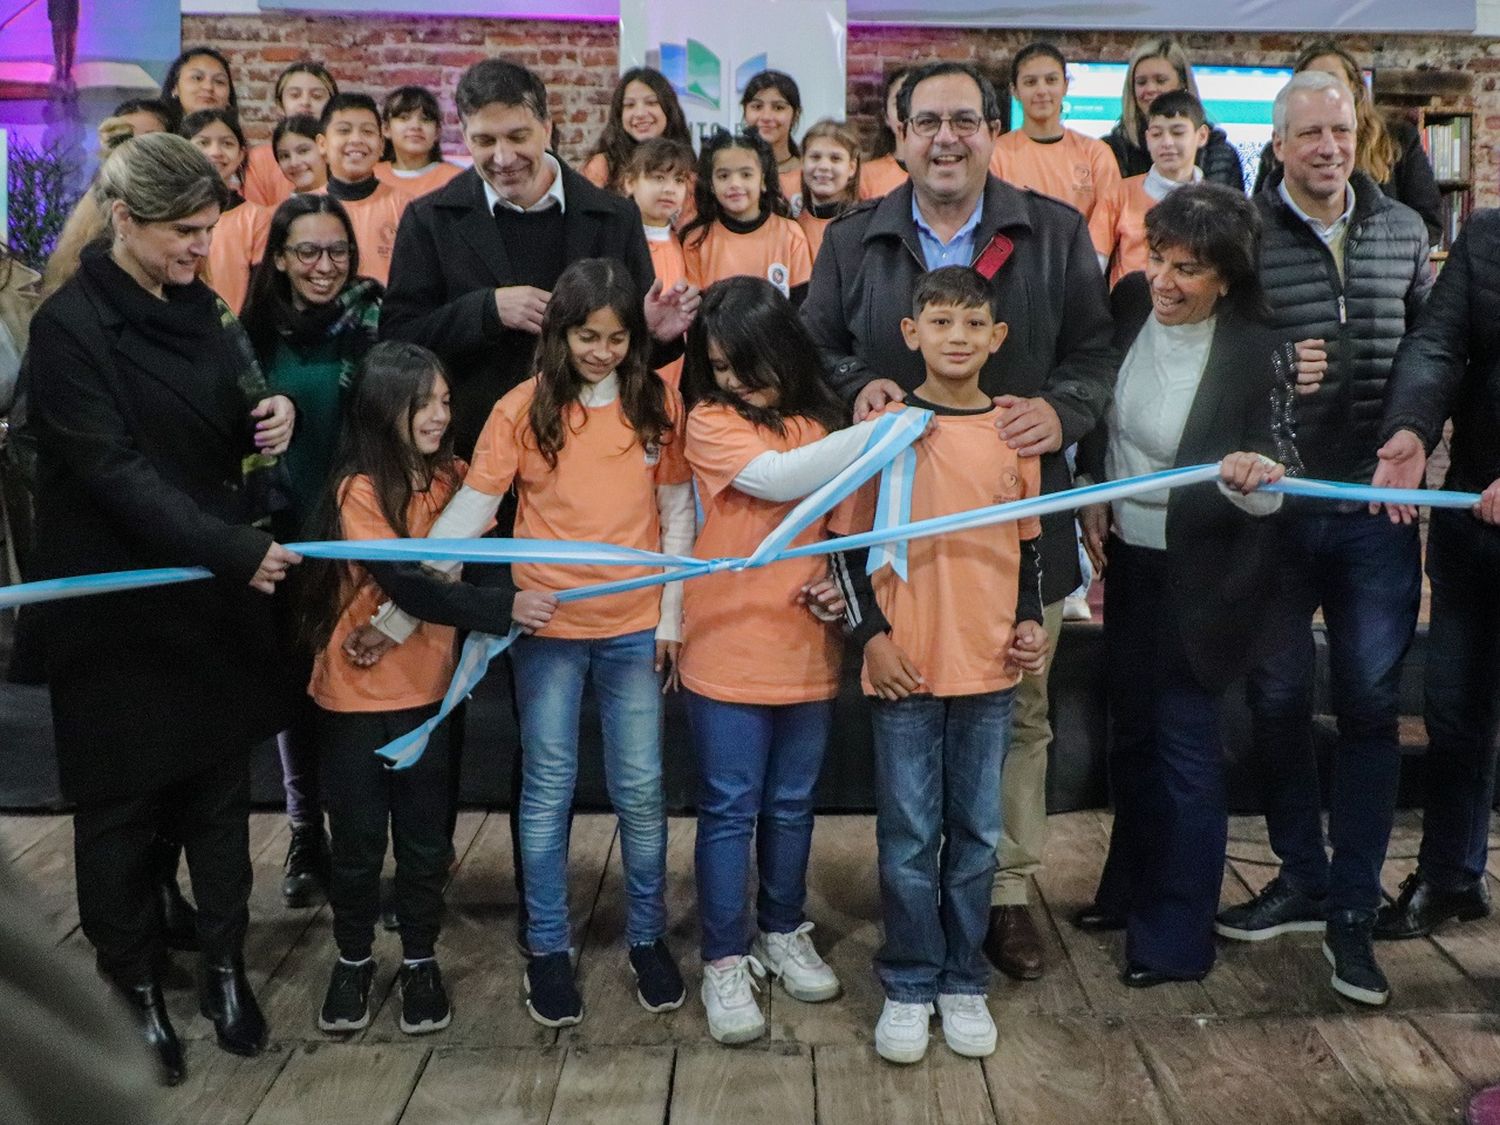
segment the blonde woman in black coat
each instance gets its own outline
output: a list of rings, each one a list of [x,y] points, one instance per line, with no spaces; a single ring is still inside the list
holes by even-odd
[[[242,955],[251,878],[247,830],[249,749],[282,725],[269,596],[297,558],[257,527],[247,468],[283,450],[290,439],[294,408],[283,396],[269,396],[242,331],[197,274],[225,199],[222,184],[206,157],[184,138],[155,133],[126,142],[105,162],[94,190],[111,226],[110,243],[86,251],[77,274],[42,306],[32,324],[26,388],[38,454],[36,571],[45,578],[165,566],[206,566],[212,580],[47,604],[43,616],[61,787],[75,807],[75,842],[80,920],[104,974],[131,1003],[168,1083],[182,1077],[182,1051],[161,1000],[159,976],[164,950],[150,871],[150,842],[158,829],[185,845],[203,953],[199,1003],[226,1051],[249,1055],[262,1049],[268,1030],[244,974]]]

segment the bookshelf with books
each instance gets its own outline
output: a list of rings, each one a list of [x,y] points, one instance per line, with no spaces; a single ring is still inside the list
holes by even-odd
[[[1444,258],[1473,208],[1472,142],[1473,117],[1471,113],[1430,109],[1420,111],[1418,124],[1423,145],[1432,164],[1442,199],[1441,211],[1443,230],[1439,244],[1434,249],[1436,258]]]

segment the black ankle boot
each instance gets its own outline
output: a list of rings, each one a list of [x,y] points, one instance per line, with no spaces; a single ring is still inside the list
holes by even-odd
[[[184,897],[178,883],[177,873],[181,851],[180,845],[158,839],[152,843],[152,874],[156,901],[164,941],[169,949],[194,953],[201,948],[197,932],[197,914],[195,908]]]
[[[200,1011],[214,1023],[218,1043],[225,1051],[244,1056],[255,1056],[264,1048],[268,1033],[268,1027],[245,974],[242,957],[228,959],[204,960],[200,985]]]
[[[170,1020],[159,983],[154,980],[128,987],[117,986],[130,1008],[145,1041],[156,1057],[159,1076],[164,1085],[174,1086],[181,1082],[184,1074],[184,1062],[181,1044]]]
[[[284,866],[284,875],[281,887],[284,904],[289,908],[300,908],[313,905],[319,893],[325,894],[330,880],[330,859],[328,839],[321,824],[294,826]]]

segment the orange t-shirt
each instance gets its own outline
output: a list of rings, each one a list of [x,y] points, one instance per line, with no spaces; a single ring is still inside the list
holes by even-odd
[[[858,195],[861,200],[882,197],[906,182],[909,178],[906,170],[900,166],[893,155],[888,155],[861,163]]]
[[[701,288],[728,277],[745,275],[767,279],[785,294],[810,281],[812,260],[806,236],[796,222],[771,214],[760,227],[747,234],[733,233],[719,221],[710,225],[700,241],[690,244],[702,231],[694,231],[684,249],[686,275],[690,283]]]
[[[656,279],[660,281],[664,291],[685,278],[685,263],[681,243],[671,231],[667,229],[665,238],[653,236],[655,232],[648,228],[647,243]],[[684,364],[684,358],[680,357],[656,371],[673,389],[679,388]]]
[[[738,572],[724,571],[684,583],[684,641],[681,656],[682,681],[690,690],[713,699],[738,703],[784,705],[834,698],[838,689],[841,643],[838,627],[820,622],[795,600],[802,586],[827,574],[827,559],[814,557],[778,562],[765,567]],[[802,417],[787,417],[783,435],[755,425],[727,406],[708,403],[695,407],[688,417],[686,455],[695,477],[705,518],[693,553],[701,559],[749,555],[798,503],[761,500],[735,489],[731,482],[750,462],[765,452],[786,452],[825,437],[822,425]],[[795,546],[827,538],[827,515],[794,539]]]
[[[1107,144],[1070,129],[1064,129],[1061,139],[1052,143],[1037,142],[1018,129],[1002,135],[995,143],[990,168],[996,176],[1019,188],[1029,188],[1067,203],[1084,214],[1095,250],[1107,259],[1114,249],[1115,227],[1120,205],[1120,178],[1118,164]]]
[[[797,169],[778,173],[781,193],[787,204],[790,214],[794,219],[800,212],[803,205],[803,194],[802,173],[800,165]]]
[[[214,228],[207,260],[208,279],[213,289],[237,316],[247,296],[252,270],[264,255],[273,211],[246,200],[222,215]]]
[[[345,607],[325,648],[316,655],[308,691],[319,706],[334,712],[387,712],[425,706],[442,700],[455,669],[455,628],[422,621],[404,643],[390,650],[370,668],[358,668],[345,658],[340,648],[350,633],[367,623],[387,596],[359,564],[348,564],[352,569],[357,591]],[[347,479],[341,487],[340,518],[345,540],[389,539],[398,536],[383,514],[368,476],[360,475]],[[415,538],[425,536],[452,495],[455,486],[438,480],[429,491],[412,495],[406,514],[410,535]],[[460,480],[464,468],[458,464]]]
[[[384,285],[388,284],[391,258],[396,234],[401,216],[413,197],[381,181],[370,196],[360,200],[340,200],[353,225],[360,258],[359,275],[372,278]],[[326,185],[313,194],[328,194]]]
[[[445,161],[439,162],[417,176],[403,176],[398,174],[391,163],[382,161],[376,164],[374,174],[383,183],[412,198],[416,198],[436,190],[449,182],[464,171],[462,167]]]
[[[609,170],[608,161],[604,153],[600,152],[590,156],[578,170],[581,175],[597,188],[606,189],[609,179]]]
[[[1121,206],[1116,228],[1116,247],[1109,278],[1111,288],[1127,274],[1145,269],[1148,253],[1145,231],[1145,214],[1158,202],[1145,191],[1146,173],[1122,180]]]
[[[249,201],[274,210],[293,194],[293,185],[280,170],[272,144],[266,143],[251,147],[243,179],[242,195]]]
[[[907,581],[902,582],[888,565],[872,576],[876,601],[890,624],[892,639],[916,665],[934,696],[972,695],[1006,689],[1018,682],[1019,674],[1004,667],[1015,623],[1020,561],[1020,541],[1041,535],[1040,520],[1030,519],[909,541]],[[1040,465],[1036,457],[1018,458],[995,431],[996,410],[938,417],[932,430],[917,444],[911,514],[913,522],[1040,494]],[[872,481],[857,494],[858,502],[834,511],[834,532],[845,535],[872,527],[878,482]],[[861,679],[866,694],[874,694],[866,670]]]
[[[817,218],[810,209],[804,209],[797,217],[796,221],[803,232],[808,243],[810,257],[815,261],[821,245],[827,225],[831,222],[831,218]]]
[[[657,485],[686,483],[691,477],[683,454],[683,409],[681,397],[669,386],[666,400],[674,428],[671,439],[658,448],[643,449],[618,400],[597,408],[571,403],[565,419],[566,440],[553,469],[538,450],[528,419],[537,384],[535,376],[508,392],[494,407],[477,442],[466,484],[490,495],[503,495],[515,482],[518,496],[514,535],[518,538],[600,542],[651,551],[661,551]],[[562,605],[539,636],[590,639],[615,637],[656,627],[660,617],[661,587],[646,588]],[[511,571],[519,589],[551,592],[656,573],[652,567],[516,564]]]

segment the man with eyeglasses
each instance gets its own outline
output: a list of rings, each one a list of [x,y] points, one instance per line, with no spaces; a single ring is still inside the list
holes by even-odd
[[[828,228],[801,315],[823,355],[830,383],[861,418],[915,389],[926,376],[921,355],[906,348],[901,332],[918,276],[943,265],[971,265],[989,281],[1010,335],[981,371],[980,387],[997,403],[999,436],[1023,456],[1041,456],[1043,491],[1069,489],[1072,476],[1062,453],[1100,422],[1109,403],[1117,364],[1107,290],[1083,216],[1064,203],[1008,185],[988,172],[1002,111],[993,85],[969,65],[943,62],[919,67],[906,80],[897,99],[900,139],[911,181],[882,198],[863,203]],[[1013,709],[1014,733],[1005,763],[1002,787],[1003,825],[985,950],[999,969],[1018,979],[1035,979],[1044,971],[1041,941],[1027,908],[1027,877],[1038,870],[1045,837],[1045,783],[1050,730],[1045,672],[1022,680]],[[1053,648],[1060,630],[1062,601],[1080,582],[1073,516],[1067,513],[1043,519],[1042,584],[1046,628]]]

